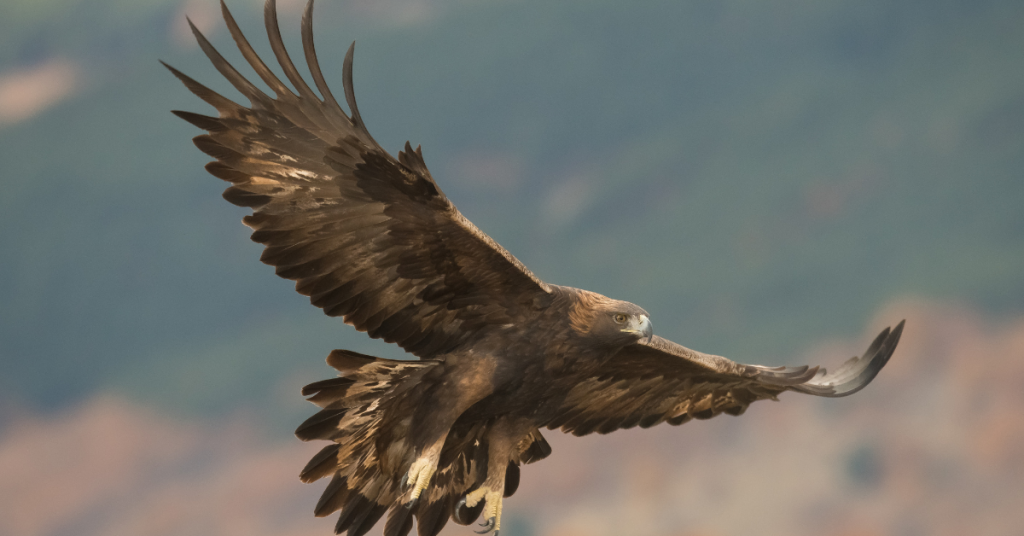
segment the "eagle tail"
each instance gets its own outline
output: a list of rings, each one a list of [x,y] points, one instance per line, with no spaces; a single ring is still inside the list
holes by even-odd
[[[424,397],[435,376],[428,373],[444,363],[429,360],[409,361],[383,359],[345,350],[334,350],[327,359],[327,363],[339,371],[339,377],[313,383],[303,387],[302,394],[322,409],[299,426],[294,433],[304,441],[320,439],[332,441],[310,460],[300,474],[300,480],[309,483],[328,476],[332,477],[314,510],[318,518],[341,510],[335,531],[353,536],[365,534],[387,513],[383,536],[405,536],[411,532],[414,520],[419,536],[435,536],[454,515],[456,522],[469,524],[479,516],[479,507],[470,513],[459,509],[459,498],[482,484],[486,476],[487,426],[485,422],[469,427],[457,427],[450,432],[430,486],[416,503],[403,504],[407,483],[403,481],[408,469],[408,455],[412,450],[409,426],[414,409],[430,402]],[[538,430],[534,429],[522,442],[517,460],[509,463],[506,475],[506,497],[514,492],[519,480],[519,464],[539,461],[552,451]]]
[[[307,483],[333,475],[314,511],[316,517],[326,516],[338,510],[342,511],[335,530],[339,534],[347,530],[350,536],[362,535],[369,530],[401,495],[400,468],[394,460],[403,458],[408,447],[405,440],[409,421],[401,417],[422,400],[425,373],[441,363],[436,361],[407,361],[383,359],[345,350],[335,350],[327,358],[328,364],[339,371],[339,377],[313,383],[303,387],[302,394],[322,409],[299,426],[294,433],[300,440],[307,441],[321,439],[333,442],[312,458],[300,474],[300,479]]]

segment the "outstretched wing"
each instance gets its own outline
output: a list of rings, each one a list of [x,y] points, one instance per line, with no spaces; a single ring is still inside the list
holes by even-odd
[[[239,105],[207,88],[173,68],[167,66],[191,91],[218,110],[219,118],[175,110],[176,115],[209,132],[193,139],[201,150],[217,159],[205,167],[211,174],[232,184],[223,194],[230,203],[254,209],[243,221],[254,230],[252,240],[267,246],[260,260],[275,267],[277,275],[297,281],[295,288],[329,316],[341,316],[346,323],[422,357],[449,350],[475,336],[484,326],[506,324],[527,308],[544,305],[551,290],[503,248],[465,219],[434,183],[418,147],[414,152],[408,143],[395,160],[376,143],[365,128],[354,99],[351,46],[344,60],[343,85],[350,116],[343,111],[324,81],[313,47],[311,0],[302,18],[302,40],[306,62],[321,98],[307,85],[284,49],[273,0],[266,1],[265,22],[273,53],[296,92],[276,77],[252,49],[222,1],[223,17],[242,55],[275,95],[270,97],[237,72],[193,26],[192,31],[202,49],[220,73],[251,102],[249,107]]]
[[[752,402],[763,399],[775,399],[781,392],[789,390],[827,397],[847,396],[865,387],[889,360],[900,338],[904,324],[903,320],[893,330],[887,328],[879,334],[862,356],[852,358],[831,374],[818,367],[768,367],[735,363],[723,357],[699,353],[657,336],[650,341],[627,346],[597,370],[588,379],[573,386],[559,408],[544,425],[578,435],[609,432],[638,425],[645,428],[664,422],[679,425],[694,418],[707,419],[722,413],[740,416]]]

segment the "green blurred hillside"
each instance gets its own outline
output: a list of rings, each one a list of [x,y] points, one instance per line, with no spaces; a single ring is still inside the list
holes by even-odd
[[[382,146],[396,151],[406,139],[421,145],[435,178],[464,214],[547,281],[581,287],[638,303],[652,313],[657,332],[683,344],[748,362],[787,363],[810,342],[859,334],[870,315],[891,299],[911,295],[967,302],[995,314],[1024,312],[1024,3],[1010,1],[860,2],[777,0],[744,5],[680,2],[399,0],[349,3],[320,1],[316,15],[317,47],[329,79],[340,88],[341,58],[350,40],[358,40],[354,80],[362,114]],[[306,410],[294,387],[330,375],[322,359],[334,347],[398,357],[402,353],[324,316],[265,267],[239,220],[245,212],[218,198],[223,185],[201,169],[207,159],[187,141],[199,132],[169,114],[170,108],[210,112],[156,62],[158,58],[235,97],[194,45],[181,40],[181,1],[9,2],[0,7],[0,75],[57,57],[72,61],[82,74],[73,96],[23,122],[0,126],[3,192],[0,196],[0,388],[2,400],[43,408],[62,407],[98,390],[114,390],[183,411],[221,411],[252,403],[284,426]],[[256,49],[270,55],[261,31],[259,2],[229,2]],[[291,50],[298,52],[298,6],[281,15]],[[210,39],[241,67],[222,22],[216,21]],[[216,5],[190,1],[188,12],[202,24]]]

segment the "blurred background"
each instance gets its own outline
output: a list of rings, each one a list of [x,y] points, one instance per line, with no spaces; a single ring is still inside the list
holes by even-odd
[[[396,152],[407,139],[422,148],[435,178],[464,214],[548,282],[581,287],[640,304],[651,312],[658,334],[694,348],[751,363],[836,365],[864,349],[879,329],[907,318],[906,333],[891,363],[870,387],[848,400],[822,400],[794,395],[754,405],[744,416],[578,439],[547,431],[554,455],[523,470],[523,486],[505,505],[502,533],[510,536],[601,535],[1016,535],[1024,533],[1024,45],[1024,3],[1016,1],[766,0],[754,3],[579,0],[319,0],[314,21],[321,66],[339,93],[344,49],[356,39],[355,86],[363,117],[382,146]],[[168,113],[172,109],[213,113],[156,62],[160,58],[232,98],[239,98],[201,55],[185,24],[185,14],[241,69],[215,0],[7,0],[0,4],[0,526],[0,534],[18,536],[103,535],[330,535],[335,519],[314,519],[311,511],[324,484],[302,485],[296,474],[320,445],[300,444],[290,433],[314,409],[298,395],[301,385],[333,375],[322,359],[335,347],[398,358],[402,352],[327,318],[257,260],[261,251],[238,220],[247,212],[219,199],[225,185],[204,172],[205,157],[188,140],[200,132]],[[261,0],[228,1],[257,51],[272,58],[262,31]],[[285,42],[298,59],[300,1],[280,1]],[[449,525],[444,534],[470,534],[468,528]]]

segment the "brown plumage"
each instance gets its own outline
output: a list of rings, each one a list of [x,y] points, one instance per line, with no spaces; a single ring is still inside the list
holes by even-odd
[[[241,75],[191,26],[202,49],[220,73],[249,100],[249,107],[236,104],[168,66],[187,88],[218,110],[217,118],[176,110],[175,114],[209,133],[194,138],[198,148],[216,159],[206,170],[231,184],[223,194],[229,202],[254,210],[243,222],[253,229],[252,239],[266,246],[262,258],[321,309],[375,338],[395,343],[420,360],[394,361],[337,349],[326,359],[340,376],[308,385],[301,393],[322,409],[295,430],[299,439],[331,441],[301,472],[303,482],[332,478],[313,512],[320,517],[341,510],[335,532],[361,536],[386,515],[385,536],[406,535],[415,527],[420,536],[436,535],[450,519],[468,525],[484,514],[486,530],[499,531],[502,498],[517,491],[520,465],[541,460],[552,452],[539,429],[558,429],[578,435],[710,418],[721,413],[740,415],[750,403],[791,391],[830,397],[846,396],[866,386],[893,354],[904,324],[881,332],[862,357],[851,359],[831,375],[816,367],[760,367],[697,352],[653,335],[648,315],[641,307],[582,290],[546,284],[460,214],[431,177],[420,150],[408,145],[394,159],[373,140],[359,115],[352,83],[352,47],[345,58],[342,76],[347,114],[327,88],[313,48],[311,0],[302,19],[302,49],[319,97],[294,66],[281,41],[274,0],[267,0],[264,17],[273,53],[292,90],[258,58],[222,2],[224,19],[243,57],[275,95],[267,95]]]

